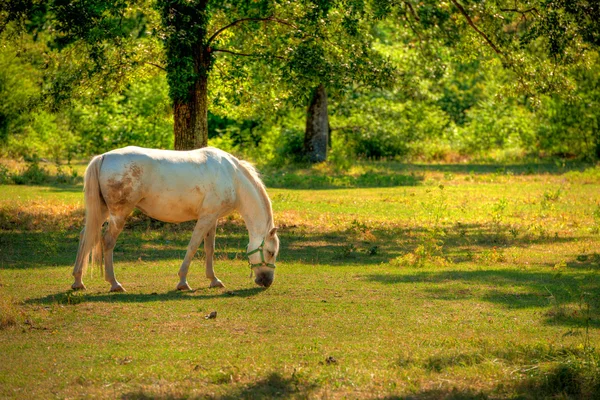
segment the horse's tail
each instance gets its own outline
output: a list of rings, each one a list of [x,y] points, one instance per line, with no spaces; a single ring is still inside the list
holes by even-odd
[[[104,208],[106,204],[100,190],[99,179],[100,170],[103,160],[103,155],[93,158],[86,170],[84,178],[85,218],[85,227],[81,232],[79,246],[75,265],[73,275],[82,274],[88,264],[91,254],[92,265],[102,266],[102,257],[103,253],[102,244],[102,228],[105,218]]]

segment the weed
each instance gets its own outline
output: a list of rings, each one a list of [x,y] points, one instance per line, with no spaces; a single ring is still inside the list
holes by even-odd
[[[85,302],[85,296],[84,292],[80,291],[71,291],[71,290],[67,292],[56,297],[55,300],[58,304],[73,305],[79,304]]]
[[[540,203],[539,218],[545,218],[548,216],[548,212],[554,211],[554,203],[558,201],[560,197],[563,189],[559,187],[559,188],[553,191],[551,190],[547,190],[543,193],[543,197]]]
[[[367,255],[372,256],[377,255],[378,253],[378,246],[374,245],[376,246],[371,246],[370,248],[366,250]]]
[[[428,202],[422,202],[421,205],[431,222],[424,235],[421,236],[420,243],[413,252],[392,260],[392,265],[422,267],[428,264],[440,266],[447,265],[448,261],[443,254],[444,238],[447,234],[442,227],[442,222],[447,210],[447,201],[443,185],[438,186],[439,191],[437,197]]]
[[[491,215],[493,224],[498,227],[501,225],[505,214],[505,211],[508,205],[508,201],[504,198],[502,198],[492,206],[492,210]]]
[[[492,223],[495,233],[498,238],[502,235],[503,227],[503,223],[506,211],[508,204],[508,202],[504,197],[494,204],[493,203],[491,214]]]
[[[428,359],[424,366],[427,369],[434,372],[442,372],[444,369],[455,366],[459,366],[463,367],[476,365],[484,361],[484,358],[481,354],[475,353],[473,354],[456,354],[439,356],[435,356]]]
[[[546,314],[552,317],[556,320],[562,319],[568,316],[568,310],[564,305],[560,303],[556,296],[545,286],[547,292],[549,293],[548,300],[551,306],[551,310]]]
[[[548,232],[545,226],[540,223],[536,223],[538,224],[533,224],[528,228],[529,232],[535,236],[537,236],[542,240],[547,238],[548,236]]]
[[[390,261],[390,265],[398,267],[424,267],[429,265],[434,266],[445,266],[449,264],[449,261],[444,257],[442,249],[443,249],[443,241],[439,240],[432,236],[425,236],[423,239],[421,244],[416,247],[414,251],[395,258]]]
[[[338,258],[351,258],[356,256],[358,250],[356,246],[354,244],[350,243],[351,244],[344,245],[340,247],[337,253],[338,254]]]
[[[0,329],[4,329],[16,325],[19,313],[15,305],[13,300],[7,297],[0,296]]]
[[[513,239],[517,239],[518,235],[519,235],[520,231],[519,227],[515,225],[511,225],[509,229],[509,233],[510,233]]]
[[[552,202],[558,201],[562,193],[562,187],[560,187],[555,190],[551,190],[549,189],[544,192],[543,197],[545,201]]]
[[[0,184],[8,184],[13,183],[12,175],[9,169],[5,165],[1,164],[0,165]]]
[[[63,167],[57,164],[56,181],[57,183],[66,184],[73,184],[77,182],[78,177],[78,173],[70,166],[69,167],[69,172],[64,171]]]
[[[579,306],[585,319],[584,349],[587,354],[591,354],[595,351],[591,344],[589,332],[590,328],[591,319],[591,315],[590,311],[591,307],[591,303],[590,298],[591,294],[586,292],[582,292],[580,296],[579,301]]]
[[[439,185],[438,188],[439,189],[438,196],[430,201],[421,202],[421,206],[425,212],[430,222],[430,230],[436,233],[440,230],[442,218],[446,215],[447,207],[447,200],[443,185]]]
[[[597,204],[595,208],[592,212],[593,223],[590,229],[591,233],[596,233],[594,234],[600,233],[600,204]]]
[[[366,223],[363,222],[356,219],[355,219],[351,222],[349,230],[356,232],[363,233],[368,232],[369,228]]]
[[[564,260],[554,265],[553,268],[555,270],[562,270],[566,268],[567,268],[567,264]]]
[[[481,262],[490,264],[493,263],[501,263],[507,260],[504,254],[504,250],[501,248],[494,247],[491,249],[487,249],[483,251],[475,257],[476,260]]]

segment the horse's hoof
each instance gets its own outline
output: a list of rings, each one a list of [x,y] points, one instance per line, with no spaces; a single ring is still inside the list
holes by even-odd
[[[110,292],[126,292],[126,291],[119,283],[117,286],[111,287]]]
[[[216,279],[217,280],[213,280],[209,286],[211,288],[225,288],[225,286],[220,280]]]
[[[84,284],[82,283],[75,283],[71,286],[72,290],[78,291],[76,290],[86,290],[86,288]]]
[[[180,291],[191,291],[192,289],[187,282],[184,284],[179,284],[176,289]]]

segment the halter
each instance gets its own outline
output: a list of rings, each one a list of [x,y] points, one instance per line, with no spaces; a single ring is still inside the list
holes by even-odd
[[[249,262],[250,268],[251,268],[259,266],[267,266],[265,267],[275,268],[275,264],[270,263],[266,263],[264,256],[264,253],[263,248],[265,240],[263,238],[263,240],[259,246],[259,247],[249,252],[246,253],[248,257],[253,254],[260,252],[261,259],[261,263],[253,263],[255,264]]]

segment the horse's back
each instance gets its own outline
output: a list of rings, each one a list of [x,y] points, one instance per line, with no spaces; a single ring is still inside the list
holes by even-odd
[[[221,208],[227,208],[235,202],[235,186],[234,179],[236,159],[227,153],[214,148],[206,148],[189,151],[180,151],[149,149],[131,146],[105,153],[101,169],[101,189],[109,207],[117,208],[121,204],[134,205],[150,216],[166,221],[179,222],[198,218],[201,211],[212,211]]]

